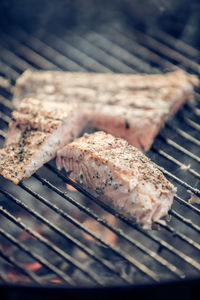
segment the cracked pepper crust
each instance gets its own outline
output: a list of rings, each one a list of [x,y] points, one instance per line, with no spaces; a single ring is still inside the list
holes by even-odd
[[[164,176],[154,163],[149,160],[146,156],[137,149],[129,144],[124,140],[102,132],[97,132],[90,135],[86,134],[58,151],[57,158],[57,166],[60,168],[64,167],[68,173],[69,170],[71,177],[86,187],[96,191],[100,199],[107,202],[120,212],[131,219],[135,218],[145,229],[151,229],[153,222],[157,222],[167,213],[171,206],[176,189]]]
[[[4,148],[0,150],[0,174],[12,181],[16,184],[20,181],[28,177],[46,162],[55,157],[57,150],[74,139],[79,134],[86,119],[84,115],[79,111],[77,105],[64,103],[50,103],[45,101],[41,101],[36,99],[29,98],[23,100],[17,109],[12,114],[12,118],[9,127],[8,133],[6,137]]]

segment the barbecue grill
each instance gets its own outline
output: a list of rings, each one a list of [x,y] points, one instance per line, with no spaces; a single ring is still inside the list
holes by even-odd
[[[101,297],[102,288],[115,293],[117,287],[129,290],[135,288],[136,294],[144,288],[152,292],[162,286],[180,287],[179,295],[185,296],[183,285],[192,286],[200,280],[200,243],[199,239],[200,227],[200,176],[199,172],[200,152],[200,95],[197,89],[195,95],[195,103],[188,103],[169,121],[159,134],[147,155],[155,162],[165,175],[177,188],[177,193],[167,221],[156,225],[156,230],[147,231],[143,230],[97,199],[93,193],[88,193],[65,173],[56,169],[55,161],[49,162],[29,179],[17,186],[0,177],[0,288],[16,292],[21,287],[30,295],[38,289],[42,296],[67,291],[73,295],[73,291],[97,291]],[[63,27],[55,31],[39,27],[34,30],[15,24],[0,32],[0,146],[3,146],[12,110],[12,95],[15,82],[19,75],[28,68],[51,70],[138,73],[157,73],[174,70],[177,66],[191,73],[199,75],[200,69],[199,63],[200,51],[182,40],[158,28],[148,32],[130,23],[111,22],[94,28],[84,26],[71,29]]]

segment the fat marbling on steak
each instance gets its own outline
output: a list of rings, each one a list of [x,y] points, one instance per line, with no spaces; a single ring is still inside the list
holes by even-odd
[[[12,118],[9,127],[4,146],[4,148],[0,149],[0,174],[17,184],[22,180],[29,177],[46,162],[55,157],[57,150],[77,137],[82,129],[87,118],[84,113],[80,112],[76,104],[48,102],[30,98],[28,98],[23,100],[12,114]]]
[[[101,200],[107,202],[119,212],[129,218],[134,219],[144,228],[148,229],[152,228],[152,224],[159,221],[162,217],[166,215],[171,207],[176,189],[164,176],[154,163],[149,160],[145,155],[136,148],[129,144],[124,140],[113,136],[100,131],[89,135],[89,133],[67,145],[57,153],[57,166],[60,168],[64,167],[67,172],[71,172],[69,176],[81,184],[87,189],[95,190]]]
[[[47,71],[35,71],[27,70],[18,79],[15,87],[13,103],[16,107],[24,97],[35,97],[41,100],[68,102],[73,103],[78,103],[83,108],[89,107],[88,114],[90,114],[91,126],[96,129],[104,130],[119,137],[127,139],[129,143],[145,151],[149,150],[153,142],[155,137],[163,125],[185,102],[193,97],[193,87],[199,83],[197,77],[180,70],[163,74],[132,74],[90,73]],[[147,135],[147,124],[151,124]]]

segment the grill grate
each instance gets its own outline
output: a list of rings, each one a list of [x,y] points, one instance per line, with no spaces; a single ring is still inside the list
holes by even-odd
[[[63,173],[57,170],[53,162],[48,163],[24,183],[15,186],[1,177],[0,234],[1,238],[0,253],[0,264],[2,268],[0,275],[0,282],[7,284],[69,286],[91,286],[130,285],[186,278],[199,278],[200,270],[199,216],[200,210],[197,204],[191,201],[192,197],[198,200],[200,195],[199,170],[199,111],[200,95],[196,91],[196,107],[188,104],[168,123],[159,135],[148,155],[178,188],[170,215],[171,219],[169,223],[160,225],[160,231],[144,231],[87,192]],[[133,28],[125,28],[113,25],[95,31],[83,31],[72,32],[61,30],[62,34],[57,35],[39,30],[31,36],[21,28],[16,28],[11,32],[1,34],[0,58],[1,76],[12,82],[5,88],[0,86],[0,142],[2,146],[6,134],[12,108],[10,101],[15,80],[27,68],[79,71],[137,73],[135,72],[156,73],[178,66],[199,75],[199,51],[159,30],[148,35]],[[70,191],[69,186],[73,187],[77,191]]]

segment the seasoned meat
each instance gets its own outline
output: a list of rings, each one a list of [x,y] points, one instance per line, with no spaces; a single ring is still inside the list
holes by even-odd
[[[171,207],[176,189],[164,176],[158,168],[141,152],[134,147],[130,145],[124,140],[102,132],[97,132],[93,134],[86,134],[82,137],[67,145],[57,153],[57,166],[60,168],[64,167],[67,172],[71,172],[69,176],[81,184],[87,189],[95,190],[101,200],[105,201],[122,214],[131,219],[135,219],[143,228],[148,229],[152,228],[152,224],[159,221],[162,217],[166,215]]]
[[[81,73],[50,71],[35,71],[27,70],[21,75],[17,81],[14,93],[14,104],[16,105],[25,97],[33,96],[43,100],[48,95],[50,101],[66,101],[83,103],[88,102],[135,107],[144,109],[159,108],[167,108],[173,113],[178,107],[174,110],[174,105],[180,100],[179,106],[191,96],[192,98],[193,86],[199,84],[196,76],[187,74],[185,71],[179,70],[165,74],[155,74],[151,75],[141,74],[121,74]]]
[[[5,147],[0,150],[0,174],[17,184],[20,181],[30,176],[45,163],[54,157],[55,157],[57,150],[77,137],[86,122],[87,116],[78,109],[77,105],[73,104],[48,102],[35,99],[27,98],[22,101],[17,110],[12,113],[12,117],[5,143]]]
[[[129,144],[133,145],[141,150],[148,151],[151,146],[153,142],[155,137],[164,123],[168,116],[168,111],[165,109],[151,109],[147,110],[135,108],[136,109],[128,109],[124,107],[116,105],[114,106],[106,105],[99,107],[96,104],[96,109],[94,110],[93,115],[90,126],[94,128],[108,132],[114,135],[114,136],[123,138],[127,140]]]
[[[14,96],[14,104],[18,105],[23,98],[29,96],[34,96],[41,100],[68,102],[81,104],[82,109],[86,109],[91,121],[90,126],[97,129],[104,130],[115,135],[126,139],[133,145],[143,150],[147,151],[150,147],[155,137],[166,120],[180,108],[184,102],[193,97],[193,86],[198,83],[197,77],[180,70],[165,74],[148,75],[116,74],[77,73],[50,71],[35,71],[27,70],[17,81]]]

